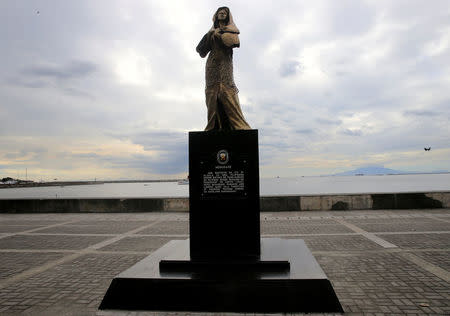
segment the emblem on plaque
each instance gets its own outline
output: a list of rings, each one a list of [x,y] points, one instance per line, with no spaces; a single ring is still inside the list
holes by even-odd
[[[217,154],[217,162],[222,165],[227,164],[229,160],[229,155],[228,151],[224,150],[220,150]]]

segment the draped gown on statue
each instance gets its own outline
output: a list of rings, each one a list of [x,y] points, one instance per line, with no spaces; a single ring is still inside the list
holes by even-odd
[[[217,15],[218,11],[225,8],[223,7],[218,9],[213,18],[213,26],[209,32],[205,34],[196,49],[202,58],[209,54],[206,64],[206,87],[205,91],[208,114],[208,122],[205,131],[216,130],[230,130],[251,129],[244,117],[241,109],[238,94],[238,90],[235,84],[233,76],[233,48],[239,46],[238,30],[234,23],[229,9],[225,7],[228,11],[228,22],[225,26],[219,27],[217,20]],[[221,29],[216,31],[217,27]]]

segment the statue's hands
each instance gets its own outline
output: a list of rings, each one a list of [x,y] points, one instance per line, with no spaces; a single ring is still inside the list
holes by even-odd
[[[222,37],[220,36],[224,33],[220,28],[216,28],[214,31],[214,36],[217,37]]]

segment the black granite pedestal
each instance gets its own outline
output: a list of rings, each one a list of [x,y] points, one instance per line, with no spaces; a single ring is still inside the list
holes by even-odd
[[[190,210],[189,214],[190,236],[190,256],[192,260],[203,261],[245,259],[257,259],[260,254],[260,216],[258,133],[256,130],[189,132],[189,196]]]
[[[343,312],[342,308],[330,282],[302,240],[298,239],[283,240],[275,238],[260,239],[260,231],[258,137],[258,130],[189,132],[189,148],[190,210],[189,214],[190,240],[173,240],[134,266],[114,278],[101,304],[100,309],[187,311],[239,312]]]
[[[243,268],[218,266],[217,270],[172,271],[164,272],[159,269],[160,260],[181,261],[189,261],[189,240],[173,240],[129,269],[114,278],[101,304],[100,309],[145,310],[182,311],[239,312],[281,313],[298,312],[344,312],[330,282],[302,240],[294,239],[262,238],[260,259],[267,262],[285,260],[290,262],[290,269],[277,271],[260,271]]]

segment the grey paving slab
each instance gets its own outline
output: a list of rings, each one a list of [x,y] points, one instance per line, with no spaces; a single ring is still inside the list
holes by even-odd
[[[133,229],[144,225],[145,224],[139,225],[128,225],[126,223],[118,225],[80,225],[66,225],[54,227],[49,228],[36,231],[39,233],[47,233],[70,234],[120,234],[124,233]]]
[[[263,212],[260,217],[262,224],[266,221],[269,226],[273,221],[286,221],[296,223],[294,224],[299,226],[320,225],[336,225],[336,222],[332,219],[324,219],[326,218],[318,219],[313,219],[306,217],[301,217],[299,216],[295,217],[291,216],[283,217],[280,216],[270,217],[265,216]]]
[[[151,227],[147,229],[145,229],[139,232],[139,234],[188,234],[189,232],[189,222],[185,220],[183,221],[163,221],[154,226]]]
[[[420,234],[406,234],[384,235],[379,235],[384,239],[402,248],[409,249],[450,249],[450,231],[449,233],[435,234],[426,234],[428,233]]]
[[[3,289],[0,289],[0,308],[8,307],[2,312],[19,312],[26,311],[31,314],[45,311],[47,307],[51,307],[50,311],[58,311],[61,315],[75,311],[79,311],[85,314],[94,314],[112,278],[117,274],[128,268],[144,257],[137,255],[91,254],[60,265]]]
[[[75,236],[65,235],[61,236],[43,235],[16,235],[0,239],[0,249],[66,249],[73,250],[86,248],[90,245],[95,244],[109,237],[97,236]]]
[[[299,237],[304,240],[308,247],[312,251],[346,251],[369,250],[379,250],[383,248],[375,243],[369,240],[362,236],[356,235],[354,236],[305,236]]]
[[[307,224],[307,221],[303,220],[302,221],[296,220],[281,220],[277,221],[261,221],[261,234],[303,234],[338,233],[352,233],[352,231],[346,227],[335,222],[332,224],[317,225],[311,224]]]
[[[60,258],[66,254],[62,253],[53,253],[13,252],[5,252],[0,254],[0,280],[9,277],[13,275],[24,271],[34,266],[43,264],[46,262]]]
[[[448,283],[395,254],[384,253],[376,254],[375,253],[349,256],[331,256],[317,255],[316,258],[323,269],[332,282],[338,296],[346,312],[361,313],[382,313],[387,315],[396,313],[401,314],[413,313],[420,314],[433,314],[444,315],[450,313],[450,287]]]
[[[450,224],[448,223],[436,221],[434,222],[422,222],[418,219],[416,222],[404,223],[385,223],[363,224],[364,223],[357,224],[357,226],[369,232],[396,232],[433,231],[450,231]]]
[[[187,239],[185,238],[159,237],[145,236],[133,236],[131,237],[127,237],[120,240],[112,244],[99,249],[101,251],[146,251],[148,252],[153,251],[161,247],[165,244],[171,240],[178,239]]]
[[[385,217],[369,218],[359,218],[347,219],[347,221],[356,225],[361,224],[366,224],[364,225],[373,224],[405,224],[403,225],[412,224],[412,225],[419,224],[435,224],[440,223],[440,221],[429,217],[421,216],[419,221],[417,217],[411,217],[407,218],[403,217]]]
[[[21,225],[6,225],[4,226],[0,225],[0,233],[18,233],[23,232],[28,230],[37,228],[43,226],[37,225],[29,225],[25,226]]]
[[[130,227],[130,230],[138,227],[147,225],[155,221],[151,220],[123,220],[119,218],[120,219],[112,220],[80,220],[73,223],[75,225],[84,225],[88,226],[92,225],[99,226],[115,226],[113,227],[121,226],[125,226]]]
[[[43,220],[35,219],[37,220],[21,219],[2,219],[4,220],[0,220],[0,226],[9,225],[19,225],[46,226],[64,222],[66,220]]]
[[[210,313],[138,312],[98,311],[97,307],[113,276],[123,271],[171,239],[184,239],[188,232],[188,213],[123,213],[114,214],[98,213],[89,214],[0,214],[0,229],[9,230],[4,232],[0,241],[0,281],[4,287],[0,289],[0,315],[135,315],[244,315],[229,313]],[[450,210],[441,209],[437,210],[401,210],[318,212],[261,213],[263,234],[292,234],[307,235],[298,238],[304,239],[333,283],[347,315],[449,315],[450,284],[446,281],[449,267],[450,233],[447,222],[439,219],[450,219]],[[370,227],[384,230],[378,234],[373,234],[399,247],[391,249],[386,249],[368,238]],[[17,229],[28,229],[42,228],[30,234],[19,234]],[[353,230],[339,222],[340,219],[361,229]],[[104,236],[88,236],[84,234],[104,234]],[[5,233],[18,233],[12,237]],[[62,226],[47,227],[57,224]]]
[[[443,269],[444,269],[450,273],[450,249],[447,249],[447,251],[431,251],[427,252],[427,251],[414,252],[415,255],[420,257],[427,261],[428,262],[433,264]]]

